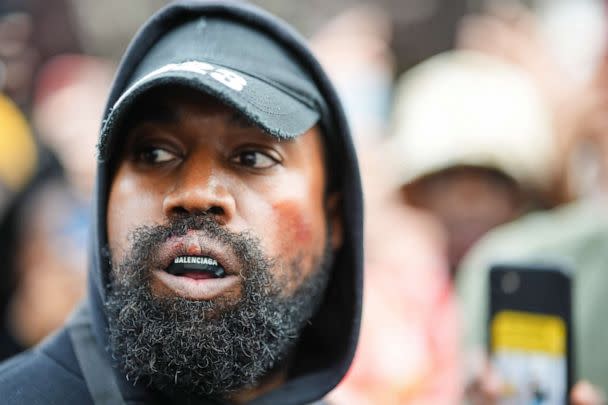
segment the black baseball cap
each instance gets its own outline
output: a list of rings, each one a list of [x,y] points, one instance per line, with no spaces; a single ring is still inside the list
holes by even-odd
[[[274,38],[259,30],[242,22],[219,17],[201,17],[188,21],[168,31],[151,47],[135,69],[122,94],[114,104],[102,131],[106,135],[114,131],[138,99],[154,88],[170,85],[186,86],[213,96],[239,111],[252,122],[271,134],[280,138],[293,138],[307,131],[320,120],[325,103],[314,81],[306,70],[298,64],[298,59]]]

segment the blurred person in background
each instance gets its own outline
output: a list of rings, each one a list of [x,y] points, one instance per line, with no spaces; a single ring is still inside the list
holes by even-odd
[[[62,324],[75,305],[84,296],[90,203],[95,167],[95,145],[104,103],[113,73],[112,65],[100,59],[79,55],[63,55],[52,59],[41,68],[37,79],[33,106],[34,126],[40,140],[49,146],[41,146],[38,170],[32,179],[13,200],[0,224],[5,240],[3,251],[5,270],[14,276],[14,284],[5,310],[7,329],[15,343],[14,352],[32,346]],[[78,106],[78,113],[74,115],[74,106]]]
[[[71,6],[68,0],[1,0],[0,5],[0,89],[29,114],[35,78],[39,69],[50,57],[60,53],[80,51],[79,37],[75,27]]]
[[[331,402],[337,404],[367,405],[378,404],[394,405],[401,404],[455,404],[461,397],[461,368],[459,335],[460,322],[448,268],[446,238],[443,227],[432,215],[408,206],[392,180],[395,174],[391,166],[387,164],[385,154],[380,149],[362,151],[361,158],[366,207],[365,262],[365,283],[362,327],[359,345],[351,370],[330,397]]]
[[[2,247],[3,269],[13,275],[15,283],[5,310],[6,328],[15,343],[15,350],[19,351],[33,346],[62,324],[75,305],[84,296],[86,262],[85,258],[89,210],[82,208],[77,197],[65,178],[58,161],[46,149],[40,149],[38,170],[32,179],[12,202],[0,224],[4,243]]]
[[[11,220],[11,211],[20,193],[26,186],[34,174],[38,164],[38,158],[35,143],[30,129],[24,117],[15,104],[4,95],[0,93],[0,264],[0,317],[0,360],[15,354],[21,350],[23,346],[17,341],[9,324],[8,308],[16,286],[15,258],[12,250],[14,235],[7,222]]]
[[[347,9],[331,20],[315,34],[311,37],[311,46],[330,77],[344,105],[346,115],[353,132],[357,147],[361,150],[376,147],[386,134],[386,123],[389,118],[395,62],[390,43],[392,35],[391,22],[383,9],[370,4],[361,4]]]
[[[554,141],[557,151],[556,176],[552,195],[555,205],[570,201],[575,198],[604,192],[608,177],[607,170],[598,151],[605,148],[602,137],[604,122],[601,113],[606,100],[601,82],[606,75],[600,72],[605,67],[607,28],[605,7],[601,0],[582,0],[574,2],[561,0],[552,2],[543,2],[533,11],[516,2],[492,2],[484,14],[473,14],[463,18],[457,37],[457,47],[484,53],[524,70],[533,81],[550,110],[554,126]]]
[[[605,208],[606,198],[608,155],[605,148],[608,131],[605,118],[608,111],[608,61],[606,57],[597,64],[581,66],[581,72],[591,69],[596,72],[586,77],[579,72],[567,71],[547,45],[551,42],[541,28],[541,22],[525,9],[511,6],[507,9],[494,9],[490,14],[468,17],[463,24],[460,45],[491,54],[526,70],[535,81],[551,109],[556,125],[556,144],[559,148],[558,192],[560,205],[551,211],[533,213],[495,229],[483,238],[464,260],[459,271],[458,289],[465,317],[465,351],[470,362],[468,372],[470,376],[469,396],[472,400],[487,403],[498,399],[502,390],[500,377],[489,365],[485,356],[486,328],[488,305],[487,277],[490,266],[498,262],[550,263],[563,266],[573,278],[573,304],[574,368],[579,381],[571,395],[573,403],[605,404],[605,394],[608,390],[608,363],[604,345],[608,337],[608,323],[606,291],[608,280],[605,268],[608,261],[608,213]],[[566,16],[561,32],[567,31],[576,43],[594,43],[599,39],[592,37],[586,42],[587,26],[597,26],[597,18],[603,18],[604,29],[594,33],[602,38],[604,56],[606,51],[606,21],[599,2],[560,2],[560,8],[573,8]],[[576,12],[581,6],[590,7],[593,12]],[[573,62],[580,61],[575,53],[570,55]]]
[[[49,147],[59,159],[64,170],[68,181],[84,205],[89,205],[93,186],[96,161],[95,157],[98,128],[100,127],[104,105],[113,77],[114,67],[112,63],[101,58],[76,54],[55,56],[41,68],[37,81],[33,104],[33,123],[40,140]],[[74,106],[78,106],[77,113],[74,112]]]
[[[554,136],[550,111],[533,83],[523,71],[494,58],[472,51],[451,51],[433,57],[407,72],[401,78],[397,87],[393,119],[392,137],[387,144],[397,164],[397,178],[405,199],[410,204],[428,212],[438,219],[447,233],[449,268],[456,273],[460,260],[479,238],[494,227],[513,220],[529,211],[551,206],[549,194],[554,176],[555,147],[553,141]]]
[[[343,102],[354,135],[361,165],[366,210],[365,227],[365,286],[361,337],[351,370],[329,398],[331,403],[348,405],[447,404],[457,403],[461,396],[458,332],[458,318],[445,255],[445,237],[440,224],[430,215],[406,205],[393,179],[395,174],[381,147],[386,135],[395,62],[390,45],[391,21],[382,9],[369,5],[363,5],[346,10],[313,36],[312,47],[328,72]]]
[[[25,119],[13,104],[3,96],[0,100],[0,180],[3,192],[0,216],[0,257],[2,277],[0,316],[0,359],[7,358],[35,344],[62,323],[77,301],[81,299],[84,289],[85,250],[88,209],[82,210],[69,186],[65,181],[59,163],[46,151],[37,147]]]

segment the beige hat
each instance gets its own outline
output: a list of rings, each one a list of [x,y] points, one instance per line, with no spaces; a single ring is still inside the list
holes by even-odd
[[[396,93],[396,100],[393,112],[391,138],[386,145],[397,171],[396,176],[400,185],[406,184],[429,174],[452,167],[466,165],[493,168],[501,171],[528,187],[545,189],[550,186],[554,169],[556,148],[551,113],[531,79],[516,67],[482,54],[469,51],[449,51],[431,58],[405,73],[398,82]]]

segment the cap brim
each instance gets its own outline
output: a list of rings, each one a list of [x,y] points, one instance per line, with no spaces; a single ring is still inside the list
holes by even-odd
[[[217,98],[227,105],[236,109],[255,124],[270,134],[283,139],[293,138],[304,133],[319,121],[320,115],[316,110],[283,91],[277,87],[255,77],[229,69],[214,66],[215,70],[194,68],[190,66],[168,65],[149,74],[138,80],[127,89],[114,105],[104,125],[103,135],[109,135],[123,120],[130,109],[140,97],[150,90],[162,86],[186,86]],[[205,63],[198,63],[203,66],[212,66]]]

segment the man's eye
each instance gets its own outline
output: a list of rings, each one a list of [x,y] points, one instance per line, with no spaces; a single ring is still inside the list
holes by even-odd
[[[277,164],[278,162],[277,160],[264,153],[257,151],[242,151],[235,156],[232,160],[234,163],[251,168],[258,169],[264,169],[269,168]]]
[[[162,148],[156,147],[147,147],[149,148],[144,148],[138,152],[137,156],[138,160],[145,163],[152,164],[156,164],[168,162],[176,158],[176,156],[172,153]]]

